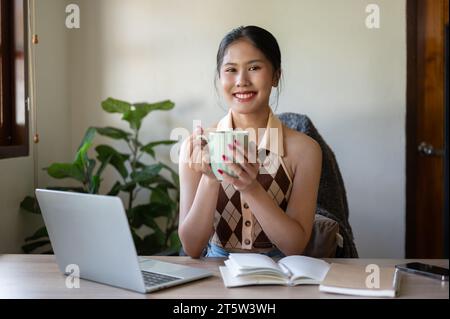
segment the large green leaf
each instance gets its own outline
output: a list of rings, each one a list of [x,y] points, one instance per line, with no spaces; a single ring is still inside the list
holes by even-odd
[[[157,110],[167,111],[173,109],[175,105],[172,101],[168,100],[163,101],[154,103],[135,103],[134,105],[136,109],[141,109],[148,113]]]
[[[179,189],[179,177],[178,173],[169,166],[165,164],[161,163],[162,166],[171,172],[171,177],[173,182],[176,187],[173,188]]]
[[[144,113],[142,109],[136,110],[137,109],[132,109],[126,112],[125,112],[122,119],[128,122],[129,124],[131,129],[135,130],[139,130],[141,126],[142,120],[148,113]]]
[[[22,250],[26,253],[30,253],[36,249],[42,246],[44,246],[50,244],[50,240],[42,240],[40,241],[34,242],[27,244],[26,244],[22,246]]]
[[[136,250],[139,252],[141,248],[143,241],[139,235],[138,235],[133,227],[130,227],[130,229],[133,239],[134,242],[136,247]]]
[[[158,243],[160,247],[164,247],[165,245],[166,238],[164,233],[160,230],[159,229],[153,233],[153,234],[151,235],[156,236]],[[144,241],[145,243],[145,239],[144,237]],[[160,249],[159,246],[158,248]]]
[[[76,154],[75,159],[73,164],[77,166],[82,170],[89,165],[89,160],[87,154],[87,153],[93,142],[93,138],[95,137],[96,128],[90,127],[86,132],[78,149]]]
[[[162,164],[156,163],[158,164],[154,164],[147,166],[143,169],[132,173],[131,176],[132,180],[140,184],[147,184],[155,178],[160,172],[162,168]]]
[[[47,237],[48,239],[48,234],[47,230],[45,226],[44,226],[40,228],[31,236],[26,238],[25,241],[31,241],[39,239],[43,237]]]
[[[86,170],[86,174],[88,178],[92,178],[93,172],[95,168],[96,164],[96,163],[95,159],[88,159],[86,163],[87,165]]]
[[[168,100],[160,102],[149,104],[151,103],[137,103],[132,106],[128,111],[124,112],[122,120],[129,122],[131,128],[136,130],[140,129],[143,118],[147,116],[147,114],[153,111],[158,110],[170,110],[174,107],[174,103]]]
[[[142,243],[141,249],[140,252],[141,255],[152,255],[159,252],[164,248],[161,242],[163,242],[160,235],[155,233],[154,233],[145,237]]]
[[[159,145],[171,145],[176,143],[179,141],[167,140],[161,140],[163,141],[158,141],[149,143],[142,147],[141,148],[140,150],[143,152],[147,153],[153,157],[154,158],[155,158],[155,154],[154,147],[158,146]]]
[[[172,171],[171,176],[173,181],[176,186],[176,187],[179,191],[180,186],[179,181],[179,175],[177,173],[173,172]]]
[[[131,134],[120,129],[119,129],[112,127],[107,127],[101,128],[97,127],[96,129],[99,134],[105,136],[115,139],[119,139],[118,140],[122,139],[128,141]]]
[[[106,112],[113,113],[124,113],[130,110],[131,106],[131,104],[130,103],[111,98],[108,98],[108,99],[102,102],[102,107]]]
[[[100,165],[97,171],[96,176],[101,176],[104,170],[110,163],[110,161],[113,156],[111,155],[105,158],[102,158],[101,162],[100,160]]]
[[[178,232],[179,231],[175,230],[170,234],[169,239],[169,246],[170,248],[178,251],[181,247],[181,242],[179,238]]]
[[[161,231],[159,227],[156,223],[154,219],[163,216],[167,216],[171,214],[171,207],[166,203],[152,203],[150,204],[140,205],[133,207],[130,215],[132,216],[132,227],[138,228],[144,224],[149,227],[156,231]]]
[[[123,185],[122,184],[121,190],[125,192],[132,192],[136,187],[136,183],[133,181],[129,182],[128,182]]]
[[[107,194],[107,195],[111,196],[115,196],[120,192],[122,188],[122,184],[120,182],[116,181],[116,182],[111,189]]]
[[[34,197],[28,196],[24,198],[20,204],[20,207],[25,210],[32,213],[37,214],[41,214],[41,212],[37,201]]]
[[[101,163],[108,161],[119,173],[125,179],[128,175],[128,171],[125,166],[125,162],[129,157],[129,155],[120,153],[113,148],[107,145],[100,145],[95,148],[98,154],[97,158]]]
[[[172,200],[165,185],[159,185],[156,187],[152,187],[151,190],[151,194],[150,199],[151,203],[158,203],[169,204]]]
[[[83,170],[77,165],[70,163],[55,163],[51,165],[49,166],[51,167],[46,168],[47,171],[50,176],[56,179],[72,178],[77,180],[83,183],[85,182],[85,178]]]
[[[93,127],[89,127],[86,132],[84,136],[79,145],[78,150],[82,148],[84,144],[91,144],[95,136],[96,130],[97,129]]]
[[[88,192],[92,194],[97,194],[100,186],[100,183],[101,179],[99,174],[95,175],[93,173],[94,170],[96,165],[96,161],[93,159],[89,159],[87,163],[87,172],[86,174],[89,181],[89,183]]]
[[[158,244],[158,246],[164,246],[165,242],[165,235],[158,225],[152,220],[148,225],[147,222],[145,224],[151,228],[154,232],[150,235],[148,236],[155,236],[157,240]],[[145,237],[144,240],[145,242]],[[152,225],[149,225],[150,224]]]
[[[129,218],[131,219],[131,223],[130,223],[132,227],[137,229],[141,227],[144,223],[144,215],[143,211],[145,210],[147,205],[141,205],[139,206],[133,207],[128,213]]]
[[[154,195],[153,191],[152,190],[151,199],[152,204],[154,200],[155,203],[164,201],[165,204],[170,206],[171,208],[171,212],[170,217],[168,214],[168,218],[172,218],[178,211],[178,204],[179,200],[178,196],[178,192],[176,193],[177,197],[173,199],[171,195],[167,186],[165,185],[159,185],[161,184],[157,185],[157,189],[162,189],[164,193],[164,196],[160,193],[156,195]],[[158,198],[153,197],[153,196],[158,196]]]
[[[77,166],[80,170],[84,170],[84,169],[87,165],[87,163],[89,160],[87,156],[87,152],[90,147],[91,147],[92,143],[93,142],[87,142],[81,146],[76,155],[76,157],[73,163],[73,165]]]
[[[164,177],[160,175],[156,177],[155,176],[154,183],[160,186],[166,187],[168,188],[177,189],[177,187],[171,182]]]
[[[98,193],[100,186],[100,177],[97,175],[93,175],[95,176],[91,176],[91,178],[89,188],[88,190],[90,194],[98,194]]]
[[[162,203],[157,202],[153,202],[149,204],[150,208],[149,210],[145,212],[145,216],[147,216],[151,218],[154,218],[163,216],[167,217],[171,215],[172,211],[171,207],[170,202]]]
[[[177,189],[175,185],[164,177],[160,175],[158,175],[154,177],[144,181],[142,181],[138,184],[142,187],[149,189],[151,189],[157,186],[153,186],[151,185],[155,185],[159,186],[173,189]]]
[[[135,168],[138,169],[142,169],[146,167],[147,165],[139,161],[136,161],[135,164]]]

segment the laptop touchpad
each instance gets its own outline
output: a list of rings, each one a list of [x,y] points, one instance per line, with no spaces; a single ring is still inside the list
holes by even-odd
[[[177,277],[183,277],[187,275],[191,272],[191,268],[173,263],[168,263],[152,259],[148,259],[140,258],[139,263],[141,270],[155,272],[163,274],[171,275]]]

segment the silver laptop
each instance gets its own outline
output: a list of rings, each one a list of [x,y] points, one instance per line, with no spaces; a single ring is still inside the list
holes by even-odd
[[[149,258],[138,257],[135,248],[125,211],[120,197],[76,193],[36,189],[36,195],[60,271],[65,274],[67,266],[77,265],[80,278],[98,282],[139,292],[146,293],[210,276],[213,274],[203,269],[164,262]]]

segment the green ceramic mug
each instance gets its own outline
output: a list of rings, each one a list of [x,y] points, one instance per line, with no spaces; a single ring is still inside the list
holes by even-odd
[[[248,131],[233,131],[218,131],[210,132],[207,137],[210,157],[210,162],[212,170],[218,180],[222,181],[223,177],[218,171],[219,169],[233,177],[237,177],[225,163],[226,162],[231,163],[233,158],[235,163],[239,163],[239,161],[243,159],[238,157],[236,161],[236,151],[234,151],[228,147],[229,144],[233,145],[234,140],[238,141],[238,145],[244,145],[244,149],[248,147],[249,133]],[[226,161],[223,160],[223,155],[227,156],[226,157]]]

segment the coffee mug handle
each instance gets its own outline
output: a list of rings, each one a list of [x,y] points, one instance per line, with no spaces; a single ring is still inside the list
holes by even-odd
[[[208,140],[206,136],[202,135],[197,135],[195,139],[197,140],[201,140],[200,139],[205,141],[208,142]],[[211,167],[211,163],[209,163],[210,168]]]
[[[196,136],[196,140],[197,140],[201,139],[206,141],[207,143],[208,141],[208,140],[206,136],[202,135],[198,135]]]

